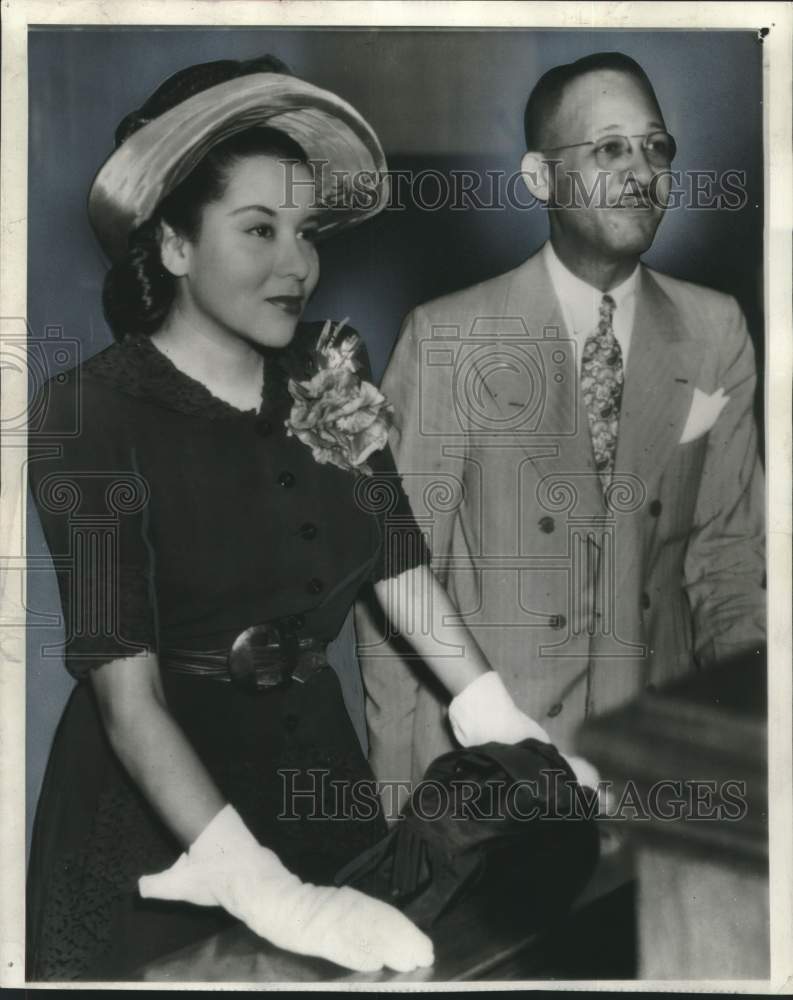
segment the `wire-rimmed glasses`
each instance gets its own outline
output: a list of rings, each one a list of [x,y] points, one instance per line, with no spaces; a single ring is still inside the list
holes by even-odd
[[[599,167],[605,170],[621,170],[630,163],[634,150],[631,140],[641,139],[641,147],[650,165],[656,168],[669,168],[677,152],[676,142],[672,135],[664,130],[656,130],[649,133],[629,136],[615,134],[604,136],[598,139],[543,149],[543,153],[551,153],[566,149],[593,145],[593,154]]]

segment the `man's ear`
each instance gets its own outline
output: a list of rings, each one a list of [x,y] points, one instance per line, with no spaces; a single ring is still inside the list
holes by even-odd
[[[160,251],[163,266],[175,277],[185,276],[189,269],[189,243],[184,236],[178,233],[167,223],[163,221],[160,224]]]
[[[541,153],[530,151],[523,156],[521,163],[521,175],[529,191],[537,200],[547,204],[551,197],[550,180],[550,173],[548,164]]]

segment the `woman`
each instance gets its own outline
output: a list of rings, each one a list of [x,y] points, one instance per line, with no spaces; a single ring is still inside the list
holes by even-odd
[[[31,462],[32,490],[58,573],[67,631],[66,666],[78,680],[55,739],[37,814],[29,877],[28,919],[29,979],[124,978],[147,960],[219,929],[233,916],[276,945],[360,970],[409,969],[432,963],[432,943],[397,910],[348,888],[329,887],[335,871],[385,832],[376,797],[340,817],[327,788],[357,788],[371,778],[325,654],[359,589],[371,581],[393,625],[406,635],[453,697],[449,719],[462,744],[548,737],[512,703],[464,627],[436,627],[434,640],[416,633],[411,624],[431,599],[436,623],[454,611],[428,568],[428,554],[394,471],[387,445],[388,405],[369,382],[363,342],[339,324],[300,324],[300,315],[319,278],[315,240],[361,221],[382,209],[388,194],[383,152],[369,125],[342,99],[290,76],[281,63],[267,57],[246,63],[220,62],[191,67],[168,80],[118,128],[116,150],[98,174],[88,199],[91,222],[112,262],[104,290],[105,313],[118,343],[48,385],[38,404],[46,414],[37,436],[60,445],[59,457]],[[440,656],[450,643],[466,649],[462,659]]]

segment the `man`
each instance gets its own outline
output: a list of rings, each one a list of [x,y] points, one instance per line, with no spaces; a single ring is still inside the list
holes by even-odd
[[[662,275],[638,263],[653,241],[670,188],[669,169],[675,150],[650,82],[637,62],[619,53],[600,53],[545,73],[528,100],[525,118],[527,149],[521,168],[530,192],[549,207],[550,242],[512,272],[425,305],[408,315],[382,384],[397,414],[396,460],[416,514],[427,526],[435,567],[462,616],[520,708],[544,727],[562,751],[570,753],[579,724],[691,669],[758,646],[764,638],[763,482],[752,412],[756,376],[752,347],[737,302],[723,294]],[[358,627],[373,767],[380,780],[418,780],[431,759],[453,746],[442,697],[425,682],[420,664],[408,661],[360,607]]]

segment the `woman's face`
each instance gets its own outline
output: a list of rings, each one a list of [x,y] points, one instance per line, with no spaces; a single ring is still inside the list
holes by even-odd
[[[176,305],[190,325],[211,336],[237,336],[265,347],[282,347],[290,342],[307,300],[315,288],[320,274],[315,242],[317,215],[311,170],[303,165],[285,164],[272,156],[254,155],[231,166],[223,198],[204,207],[197,241],[185,241],[181,253]]]

